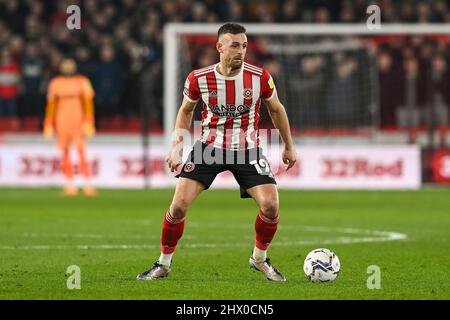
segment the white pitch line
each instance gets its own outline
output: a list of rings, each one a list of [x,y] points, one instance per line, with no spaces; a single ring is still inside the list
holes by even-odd
[[[59,234],[57,233],[53,234],[41,233],[23,233],[23,237],[30,238],[71,238],[94,239],[159,239],[161,235],[132,235],[110,234],[77,234],[63,233]],[[196,237],[189,235],[185,235],[186,239],[192,239]]]
[[[351,228],[308,227],[304,226],[304,230],[308,229],[309,231],[324,232],[336,231],[349,234],[357,234],[372,235],[373,237],[366,236],[357,238],[347,237],[341,237],[328,239],[312,240],[287,241],[281,240],[274,242],[273,246],[313,245],[334,244],[349,244],[360,243],[379,242],[403,240],[407,239],[407,235],[402,233],[388,231],[370,230]],[[159,248],[159,244],[98,244],[96,245],[30,245],[14,246],[8,245],[0,246],[0,250],[70,250],[117,249],[150,249]],[[210,244],[206,243],[187,243],[185,244],[180,244],[180,247],[193,248],[210,248],[233,247],[248,247],[252,243],[214,243]]]
[[[407,235],[400,233],[389,231],[372,230],[353,228],[339,228],[316,226],[298,226],[286,225],[284,226],[280,226],[279,229],[294,229],[298,231],[301,230],[309,232],[335,232],[347,234],[355,234],[368,235],[382,237],[388,237],[387,241],[398,240],[402,240],[407,238]],[[159,239],[160,235],[143,235],[135,234],[137,235],[129,234],[87,234],[53,233],[23,233],[23,237],[40,238],[75,238],[90,239],[88,238],[97,239]],[[197,224],[192,227],[198,227],[200,226],[214,228],[234,228],[237,226],[245,227],[246,230],[249,226],[244,226],[240,224],[215,224],[197,225]],[[197,236],[189,235],[184,235],[182,239],[195,239]],[[219,239],[226,239],[228,238],[222,237]]]

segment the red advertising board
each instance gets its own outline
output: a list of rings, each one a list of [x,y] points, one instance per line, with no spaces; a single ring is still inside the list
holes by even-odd
[[[450,150],[449,149],[445,150],[439,150],[434,153],[432,157],[431,164],[433,175],[433,181],[437,183],[450,183]]]

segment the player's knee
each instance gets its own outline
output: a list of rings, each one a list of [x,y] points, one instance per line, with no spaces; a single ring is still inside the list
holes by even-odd
[[[267,198],[269,199],[265,199],[260,205],[260,208],[264,215],[269,218],[275,218],[278,214],[278,212],[279,204],[277,199],[273,199]]]
[[[173,218],[181,218],[185,217],[188,207],[188,203],[184,201],[180,200],[182,201],[177,201],[172,203],[170,207],[170,214],[171,214]]]

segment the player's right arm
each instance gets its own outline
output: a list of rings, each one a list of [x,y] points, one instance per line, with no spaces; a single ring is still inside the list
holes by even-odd
[[[184,98],[177,115],[175,126],[175,130],[173,136],[172,142],[172,146],[170,151],[166,158],[166,162],[167,162],[171,171],[174,172],[177,168],[182,162],[183,148],[183,137],[189,134],[189,130],[192,122],[193,114],[197,102],[192,102]]]
[[[47,101],[45,115],[43,127],[43,133],[45,138],[49,139],[53,137],[54,133],[54,125],[56,106],[57,101],[55,80],[54,79],[50,81],[48,88],[47,97]]]
[[[166,159],[170,169],[173,173],[177,168],[182,162],[183,148],[183,137],[189,135],[189,131],[192,121],[194,109],[200,97],[200,92],[197,79],[194,76],[194,72],[191,72],[188,76],[185,82],[183,92],[184,98],[177,115],[175,126],[175,130],[173,134],[172,145],[171,149]]]

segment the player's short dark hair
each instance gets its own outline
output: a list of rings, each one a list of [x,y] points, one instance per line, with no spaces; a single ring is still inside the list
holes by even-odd
[[[222,34],[230,33],[233,34],[247,33],[245,27],[239,24],[235,23],[226,23],[220,27],[217,34],[219,38]]]

